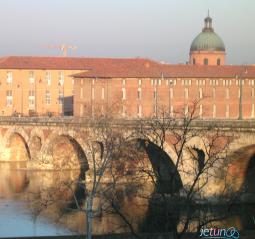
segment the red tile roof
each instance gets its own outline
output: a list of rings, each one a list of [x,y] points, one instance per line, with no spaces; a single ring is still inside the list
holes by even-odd
[[[52,57],[18,56],[10,56],[6,57],[0,58],[0,69],[43,69],[54,70],[52,69],[61,70],[84,70],[84,72],[73,75],[74,78],[96,78],[94,77],[103,78],[158,78],[162,76],[172,78],[180,77],[189,78],[211,78],[215,77],[220,78],[234,78],[236,75],[249,78],[255,78],[255,66],[203,66],[181,65],[175,65],[165,64],[148,59],[140,58],[100,58],[78,57]],[[245,68],[247,68],[247,74],[245,74]]]
[[[86,57],[88,58],[82,57],[48,57],[26,56],[9,56],[7,57],[0,58],[0,69],[47,69],[52,70],[50,69],[65,70],[81,70],[94,69],[100,67],[109,69],[114,66],[121,69],[124,68],[128,69],[136,66],[140,66],[144,64],[157,64],[153,61],[140,58],[92,58]]]
[[[110,67],[97,66],[86,72],[84,72],[73,75],[74,78],[96,78],[94,77],[103,78],[123,78],[141,77],[158,78],[163,76],[169,78],[229,78],[233,78],[237,76],[242,77],[251,78],[255,78],[255,66],[203,66],[181,65],[174,65],[157,63],[150,65],[148,68],[144,65],[136,65],[131,67],[130,65],[123,66],[119,65],[114,65]],[[245,69],[247,69],[247,74],[245,74]]]

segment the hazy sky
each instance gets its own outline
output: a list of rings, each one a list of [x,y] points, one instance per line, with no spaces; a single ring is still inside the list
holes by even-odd
[[[190,44],[197,34],[201,32],[203,25],[203,21],[209,8],[215,31],[223,38],[227,51],[227,63],[232,64],[238,64],[255,63],[255,0],[0,0],[0,55],[61,55],[58,50],[45,48],[49,45],[65,43],[78,46],[77,51],[69,52],[69,56],[124,57],[146,57],[171,63],[187,62]]]

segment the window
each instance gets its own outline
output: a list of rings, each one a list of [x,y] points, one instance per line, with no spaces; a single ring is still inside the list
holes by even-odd
[[[45,77],[47,85],[50,86],[51,84],[51,72],[50,71],[46,71],[46,73]]]
[[[50,105],[51,103],[51,95],[49,90],[46,90],[45,97],[45,99],[46,105]]]
[[[6,103],[7,107],[13,106],[12,105],[13,101],[12,92],[11,90],[7,90],[6,95]]]
[[[204,61],[204,65],[208,65],[208,58],[205,58]]]
[[[34,108],[35,106],[35,91],[33,90],[29,90],[29,95],[28,100],[29,104],[29,108]]]
[[[125,117],[126,115],[126,110],[124,105],[122,105],[122,116]]]
[[[101,93],[101,99],[104,100],[105,98],[105,88],[103,86]]]
[[[142,80],[140,78],[138,81],[138,85],[141,86],[142,82]]]
[[[29,97],[34,97],[35,95],[35,91],[33,90],[29,90]]]
[[[122,100],[126,100],[126,89],[124,88],[122,88]]]
[[[124,78],[122,81],[122,85],[125,86],[126,84],[126,80]]]
[[[61,86],[63,86],[64,82],[64,72],[63,71],[59,71],[58,76],[58,84]]]
[[[29,82],[30,84],[34,84],[35,80],[34,75],[34,71],[29,71]]]
[[[138,105],[137,109],[138,117],[141,117],[142,115],[142,106],[140,105]]]
[[[137,94],[138,92],[138,100],[141,100],[141,88],[139,88]]]
[[[95,113],[95,108],[93,104],[92,103],[91,110],[91,114],[93,118]]]
[[[196,60],[197,59],[193,58],[193,65],[196,65]]]
[[[154,105],[153,108],[153,112],[154,116],[157,116],[157,105]]]
[[[170,94],[169,92],[170,96],[170,99],[173,99],[173,88],[170,88]]]
[[[59,104],[63,104],[64,102],[64,95],[63,91],[60,90],[59,93],[58,102]]]
[[[226,118],[229,118],[230,106],[228,105],[226,105]]]
[[[171,79],[166,81],[166,85],[173,86],[171,85],[176,85],[176,80],[173,80]]]
[[[157,92],[155,88],[153,93],[154,93],[153,99],[154,98],[155,101],[157,98]]]
[[[227,88],[226,91],[226,99],[229,99],[229,88]]]
[[[251,91],[251,98],[254,99],[254,88],[252,88]]]
[[[203,105],[199,105],[199,115],[201,119],[203,116]]]
[[[203,97],[203,93],[202,88],[199,88],[199,99],[202,99]]]
[[[216,118],[216,105],[214,103],[213,108],[213,118]]]
[[[101,115],[105,115],[104,106],[105,105],[101,105]]]
[[[170,107],[170,115],[173,116],[174,109],[172,104]]]
[[[188,116],[189,110],[189,108],[187,104],[184,109],[184,115],[187,116]]]
[[[96,89],[92,88],[91,97],[93,101],[95,98],[95,90]]]
[[[205,80],[197,80],[196,83],[196,85],[205,85]],[[210,80],[210,84],[211,86],[211,82]]]
[[[215,88],[213,88],[212,97],[214,100],[216,97],[216,92]]]
[[[254,103],[252,103],[251,116],[251,118],[254,118],[255,108],[255,107]]]
[[[189,95],[188,89],[186,87],[184,90],[184,98],[187,99],[188,99]]]
[[[83,96],[83,88],[81,86],[80,91],[80,97],[82,100]]]
[[[221,61],[218,57],[217,62],[218,67],[220,64],[221,66]]]
[[[13,72],[9,71],[7,73],[7,84],[12,84],[13,76],[12,77],[12,73]]]
[[[81,103],[80,108],[80,116],[83,116],[83,105]]]

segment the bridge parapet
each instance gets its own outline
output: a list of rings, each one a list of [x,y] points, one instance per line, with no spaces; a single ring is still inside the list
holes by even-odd
[[[82,127],[88,127],[93,124],[94,121],[93,118],[81,117],[0,117],[0,125],[22,125],[27,126],[31,125],[50,126],[66,126],[70,125]],[[198,128],[221,128],[224,130],[244,130],[255,131],[255,120],[245,120],[207,119],[198,119],[191,122],[191,127]],[[111,121],[113,125],[119,126],[117,125],[133,127],[139,125],[142,121],[146,126],[146,122],[151,122],[155,119],[115,119]],[[177,126],[182,126],[183,120],[178,120],[172,122]],[[160,120],[159,118],[154,120]]]

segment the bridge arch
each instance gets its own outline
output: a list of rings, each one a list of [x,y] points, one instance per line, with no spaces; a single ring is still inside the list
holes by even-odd
[[[255,144],[254,144],[243,147],[242,147],[234,152],[230,155],[230,162],[229,166],[227,170],[227,174],[228,184],[231,189],[237,192],[237,191],[241,190],[246,193],[251,193],[255,195],[255,183],[254,179],[255,175]]]
[[[19,127],[18,128],[14,127],[8,129],[4,136],[3,142],[4,142],[5,149],[4,160],[7,161],[26,161],[31,159],[30,149],[29,148],[28,144],[29,140],[29,136],[28,135],[23,128]]]
[[[85,171],[88,169],[88,162],[82,142],[79,142],[79,139],[71,136],[67,133],[61,133],[57,134],[53,134],[48,138],[47,138],[42,146],[41,153],[42,160],[45,161],[43,157],[46,157],[48,165],[49,164],[55,169],[81,169]]]
[[[129,144],[131,144],[131,150],[129,150],[128,155],[127,170],[130,170],[130,174],[140,173],[140,178],[146,178],[154,180],[154,184],[156,192],[173,193],[177,193],[182,187],[182,180],[180,175],[178,171],[175,166],[174,162],[165,149],[163,149],[156,144],[149,140],[140,138],[135,138],[131,140],[130,139]],[[173,153],[173,151],[169,146],[165,145],[167,150]],[[141,177],[141,172],[145,174]],[[132,154],[132,149],[135,152]]]

